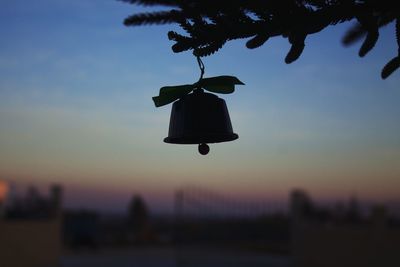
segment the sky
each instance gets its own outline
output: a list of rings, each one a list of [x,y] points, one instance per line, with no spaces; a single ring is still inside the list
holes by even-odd
[[[341,46],[341,38],[352,23],[330,27],[307,38],[304,52],[296,62],[288,65],[283,62],[290,45],[285,38],[275,37],[258,49],[250,50],[245,47],[246,40],[231,41],[214,55],[204,58],[205,76],[234,75],[244,82],[245,86],[237,86],[235,93],[223,96],[228,106],[234,130],[240,137],[235,141],[212,145],[208,156],[200,156],[196,146],[165,144],[162,139],[167,136],[171,105],[155,108],[151,97],[157,95],[160,87],[196,82],[200,73],[195,57],[189,52],[174,54],[166,34],[170,30],[181,31],[174,25],[125,27],[122,20],[130,15],[147,9],[112,0],[82,0],[78,1],[56,0],[0,0],[0,179],[11,182],[19,186],[36,185],[45,189],[52,183],[63,184],[65,191],[65,206],[70,207],[123,211],[133,194],[141,194],[153,209],[170,209],[174,191],[186,185],[201,186],[248,201],[263,199],[272,201],[286,200],[291,189],[302,188],[318,199],[343,199],[355,194],[360,199],[381,202],[398,200],[400,195],[400,71],[385,80],[380,79],[380,70],[397,52],[394,24],[381,29],[379,43],[365,58],[358,58],[359,43],[350,47]]]

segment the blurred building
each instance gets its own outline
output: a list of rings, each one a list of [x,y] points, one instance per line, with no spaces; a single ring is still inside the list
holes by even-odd
[[[0,266],[9,267],[49,267],[58,266],[61,253],[61,228],[62,214],[61,210],[62,202],[62,188],[59,186],[52,186],[48,197],[42,196],[34,187],[30,187],[24,197],[10,196],[10,185],[4,181],[0,183],[0,205],[1,209],[0,226]]]
[[[292,253],[295,266],[300,267],[351,267],[400,266],[399,247],[400,249],[400,227],[399,223],[390,219],[383,206],[376,206],[372,208],[370,213],[363,216],[358,203],[355,198],[351,198],[348,204],[339,208],[333,209],[318,207],[304,191],[298,190],[292,192],[291,197],[292,243]]]

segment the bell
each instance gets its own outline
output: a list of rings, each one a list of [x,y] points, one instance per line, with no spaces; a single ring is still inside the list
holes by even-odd
[[[199,144],[199,152],[204,155],[209,152],[209,147],[205,144],[232,141],[238,138],[238,135],[234,133],[232,127],[228,111],[224,100],[215,95],[210,93],[206,93],[201,89],[196,89],[190,94],[184,96],[177,101],[173,103],[170,120],[169,131],[168,137],[164,138],[164,142],[176,144]]]

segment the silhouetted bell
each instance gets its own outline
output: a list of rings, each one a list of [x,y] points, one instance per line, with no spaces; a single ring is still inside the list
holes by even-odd
[[[199,152],[204,155],[209,152],[209,147],[205,144],[232,141],[238,138],[237,134],[233,133],[232,127],[228,111],[224,100],[213,94],[206,93],[201,89],[196,89],[192,93],[185,96],[173,103],[170,120],[169,131],[168,137],[164,138],[164,142],[176,144],[199,144]]]

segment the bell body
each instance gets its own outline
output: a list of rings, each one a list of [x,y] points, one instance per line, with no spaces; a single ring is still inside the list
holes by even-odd
[[[173,103],[170,120],[169,131],[168,137],[164,138],[164,142],[178,144],[191,144],[214,143],[232,141],[238,138],[238,135],[234,133],[232,127],[228,111],[224,100],[213,94],[207,93],[200,89],[198,89],[185,96]]]

